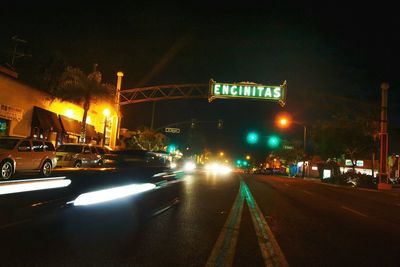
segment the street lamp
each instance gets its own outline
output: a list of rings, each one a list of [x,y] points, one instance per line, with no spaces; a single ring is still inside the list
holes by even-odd
[[[286,114],[282,114],[278,115],[276,120],[277,124],[280,128],[287,128],[289,127],[291,123],[296,124],[302,127],[303,127],[303,165],[302,178],[306,177],[305,176],[305,158],[306,154],[307,136],[307,126],[302,123],[295,121],[291,119],[290,115]]]
[[[246,155],[246,160],[250,160],[251,156],[250,158],[250,155]]]
[[[108,118],[110,114],[110,110],[106,108],[106,109],[103,110],[103,114],[105,118],[104,119],[104,124],[103,135],[103,139],[102,146],[105,146],[106,137],[107,123]]]

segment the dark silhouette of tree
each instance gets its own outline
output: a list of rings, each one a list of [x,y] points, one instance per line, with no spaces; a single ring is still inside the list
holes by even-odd
[[[358,109],[353,106],[351,109],[338,109],[329,119],[317,121],[312,130],[312,138],[314,153],[320,156],[324,159],[332,158],[341,159],[348,158],[352,160],[353,168],[355,167],[357,158],[366,158],[370,156],[374,149],[375,145],[374,146],[379,127],[379,122],[377,118],[377,109]]]

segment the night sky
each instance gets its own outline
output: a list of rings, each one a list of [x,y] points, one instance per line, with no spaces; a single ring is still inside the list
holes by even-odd
[[[230,150],[236,155],[251,152],[263,155],[269,151],[264,147],[250,147],[245,144],[245,133],[251,130],[258,131],[263,137],[275,131],[272,121],[277,112],[284,110],[292,113],[295,118],[311,127],[318,118],[329,115],[319,106],[321,98],[334,103],[350,105],[355,102],[362,101],[379,106],[381,81],[390,82],[389,109],[389,121],[391,150],[399,152],[400,111],[399,74],[399,20],[394,7],[374,4],[370,6],[330,5],[325,3],[321,6],[299,4],[294,6],[279,4],[259,5],[249,2],[244,5],[206,5],[194,7],[152,4],[131,3],[87,4],[68,2],[62,4],[54,2],[54,6],[34,3],[3,4],[0,13],[0,64],[10,62],[10,51],[14,45],[9,38],[15,35],[29,42],[20,49],[33,56],[18,59],[15,66],[22,79],[29,81],[34,79],[32,67],[39,64],[52,53],[58,54],[70,65],[78,67],[87,72],[91,71],[93,63],[98,63],[105,82],[116,83],[116,71],[124,71],[122,90],[142,86],[191,83],[208,83],[210,78],[223,82],[253,81],[259,83],[276,85],[288,80],[288,102],[284,109],[272,102],[233,100],[216,100],[210,104],[205,100],[180,100],[157,102],[155,127],[194,118],[200,121],[224,120],[224,130],[216,130],[216,124],[199,124],[196,135],[202,135],[204,145],[215,151],[221,149]],[[123,106],[123,127],[131,129],[143,125],[150,126],[152,103]],[[286,135],[302,140],[302,129],[294,127]],[[184,128],[180,140],[187,140],[189,131]]]

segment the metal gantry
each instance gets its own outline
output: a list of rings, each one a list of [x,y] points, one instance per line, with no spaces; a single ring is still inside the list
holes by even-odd
[[[122,90],[120,92],[120,106],[125,105],[138,103],[158,101],[162,100],[185,99],[189,99],[208,98],[209,84],[175,84],[173,85],[168,85],[156,86],[137,88]]]

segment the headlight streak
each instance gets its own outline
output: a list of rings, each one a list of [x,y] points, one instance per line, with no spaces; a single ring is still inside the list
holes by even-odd
[[[0,195],[10,194],[24,192],[28,192],[32,191],[52,189],[66,187],[71,184],[71,180],[64,177],[54,177],[50,178],[30,179],[23,180],[19,180],[3,182],[0,182]]]
[[[232,170],[229,166],[223,164],[215,163],[210,163],[212,164],[207,164],[205,167],[206,171],[215,174],[228,174],[233,171]]]
[[[74,206],[83,206],[101,203],[105,202],[119,199],[134,195],[155,189],[157,185],[149,183],[145,183],[143,184],[133,184],[129,185],[110,188],[81,194],[73,202]]]

